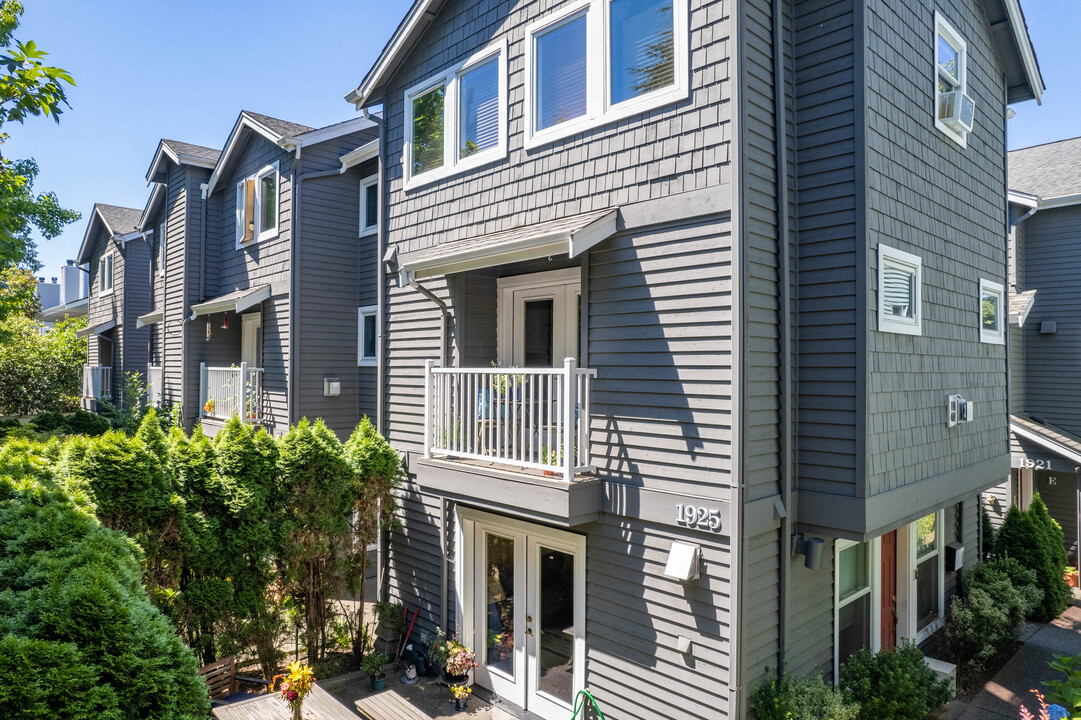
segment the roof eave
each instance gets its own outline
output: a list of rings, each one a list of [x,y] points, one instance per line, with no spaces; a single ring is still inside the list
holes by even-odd
[[[1035,99],[1038,105],[1042,104],[1042,95],[1045,89],[1042,77],[1020,4],[1019,0],[1002,0],[1006,11],[1028,83],[1032,95],[1031,99]]]
[[[239,116],[231,132],[224,148],[216,163],[212,165],[213,169],[207,184],[206,196],[210,198],[222,176],[228,167],[233,155],[239,147],[239,140],[244,130],[255,131],[277,145],[284,137],[275,132],[242,111]]]

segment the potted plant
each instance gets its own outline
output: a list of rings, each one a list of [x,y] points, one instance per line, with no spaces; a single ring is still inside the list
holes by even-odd
[[[445,633],[438,627],[435,633],[427,639],[428,663],[428,674],[432,677],[437,677],[442,673],[445,668],[447,658],[446,639]]]
[[[214,398],[210,398],[204,403],[203,410],[204,414],[208,415],[212,415],[214,411],[215,407],[215,402]]]
[[[455,707],[457,711],[465,711],[468,707],[468,700],[471,693],[471,688],[463,684],[461,685],[451,685],[450,689],[455,701]]]
[[[1079,587],[1079,575],[1077,567],[1068,566],[1064,568],[1064,578],[1067,584],[1071,587]]]
[[[468,682],[468,673],[479,666],[474,652],[467,646],[451,638],[445,644],[446,652],[445,673],[445,679],[448,685],[462,685]]]
[[[370,687],[373,692],[378,692],[386,689],[387,678],[383,668],[389,661],[389,655],[383,652],[373,651],[364,656],[362,663],[362,669],[370,678]]]
[[[302,707],[304,699],[317,682],[310,667],[299,662],[295,661],[288,666],[287,673],[275,676],[271,683],[271,690],[278,679],[282,681],[280,691],[282,700],[287,704],[292,711],[292,720],[302,720]]]

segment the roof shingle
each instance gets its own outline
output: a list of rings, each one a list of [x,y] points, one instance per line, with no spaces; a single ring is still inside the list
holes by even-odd
[[[1009,189],[1035,195],[1044,201],[1055,198],[1081,193],[1081,137],[1078,137],[1008,152]]]

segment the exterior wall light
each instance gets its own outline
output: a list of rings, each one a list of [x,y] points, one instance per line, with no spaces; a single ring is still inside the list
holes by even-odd
[[[824,542],[821,538],[806,538],[801,534],[797,534],[793,536],[793,555],[805,555],[804,567],[810,570],[816,570],[820,568],[822,561]]]

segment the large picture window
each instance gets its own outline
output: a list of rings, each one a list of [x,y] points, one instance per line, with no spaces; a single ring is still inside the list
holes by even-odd
[[[405,183],[407,189],[506,156],[507,121],[506,116],[506,42],[500,42],[478,53],[465,62],[408,90],[405,97],[406,122]]]
[[[689,85],[687,0],[584,0],[552,15],[546,16],[526,29],[527,41],[526,66],[526,147],[532,147],[570,135],[582,129],[622,118],[687,98]]]

